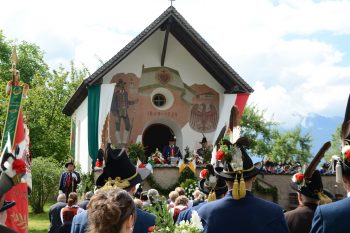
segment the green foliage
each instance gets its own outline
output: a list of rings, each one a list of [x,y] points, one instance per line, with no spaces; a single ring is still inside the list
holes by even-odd
[[[85,192],[92,191],[93,193],[95,185],[94,177],[94,173],[92,172],[90,173],[81,173],[81,181],[79,185],[78,184],[78,189],[77,191],[80,197],[82,197],[87,193]]]
[[[325,154],[324,160],[325,159],[326,161],[330,161],[332,156],[335,155],[341,156],[341,144],[340,133],[341,125],[340,125],[334,130],[336,131],[332,134],[331,147]]]
[[[142,163],[146,163],[146,160],[145,151],[144,147],[142,143],[133,143],[135,144],[130,144],[128,147],[128,154],[131,162],[136,165],[137,163],[138,158]]]
[[[253,192],[258,192],[256,193],[271,195],[273,199],[273,202],[278,203],[278,191],[277,187],[274,186],[270,188],[266,188],[260,185],[258,180],[256,180],[253,184]]]
[[[311,155],[311,145],[312,139],[310,134],[301,134],[301,126],[297,126],[293,129],[282,132],[278,131],[276,122],[266,120],[264,116],[265,112],[258,109],[255,105],[251,106],[247,106],[242,117],[242,135],[250,139],[251,143],[250,150],[254,155],[263,157],[267,156],[271,160],[275,162],[281,162],[289,160],[293,160],[303,162],[307,162]]]
[[[58,161],[66,160],[70,151],[70,126],[71,119],[62,114],[62,110],[65,105],[86,74],[86,71],[77,71],[72,63],[70,73],[61,68],[57,71],[54,71],[47,76],[37,76],[33,81],[33,88],[28,91],[28,99],[24,106],[29,115],[29,123],[31,142],[31,148],[33,157],[45,155],[46,156],[51,156]]]
[[[62,171],[60,166],[58,162],[52,158],[48,157],[37,157],[32,160],[32,167],[31,165],[32,172],[32,176],[33,188],[31,193],[29,197],[29,202],[31,206],[34,213],[43,213],[43,208],[48,199],[52,194],[57,193],[58,195],[58,183],[61,171]]]
[[[307,162],[311,155],[310,148],[311,150],[311,144],[312,140],[310,134],[302,135],[300,126],[297,127],[283,133],[276,133],[273,139],[273,146],[269,156],[273,161],[277,162],[281,162],[289,160],[298,161],[303,163]]]
[[[171,214],[167,207],[167,204],[166,199],[164,196],[160,197],[159,201],[149,206],[145,207],[145,208],[148,212],[153,213],[156,217],[156,219],[155,228],[153,232],[158,233],[163,233],[174,232],[175,227],[173,223],[173,219]]]
[[[253,105],[245,107],[241,120],[242,135],[250,139],[251,143],[250,148],[252,153],[259,156],[259,155],[263,156],[267,154],[271,151],[271,146],[273,130],[275,126],[277,126],[276,122],[266,120],[264,115],[266,111],[264,110],[259,110],[257,106]]]
[[[184,188],[186,194],[186,198],[187,197],[191,199],[193,198],[193,193],[196,189],[197,185],[197,180],[195,179],[186,179],[185,181],[180,184],[180,187]]]

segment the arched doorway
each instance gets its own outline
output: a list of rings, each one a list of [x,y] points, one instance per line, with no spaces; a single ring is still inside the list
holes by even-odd
[[[146,156],[150,156],[156,149],[157,148],[161,151],[162,151],[164,146],[168,145],[169,139],[174,134],[172,129],[166,125],[157,123],[158,124],[153,124],[146,128],[143,134],[142,140],[144,145],[145,149]]]

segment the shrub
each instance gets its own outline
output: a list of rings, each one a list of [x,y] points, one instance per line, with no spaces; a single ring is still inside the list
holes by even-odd
[[[43,213],[43,208],[49,197],[54,193],[58,194],[59,184],[59,180],[60,174],[62,170],[58,162],[54,159],[50,157],[46,158],[47,157],[37,157],[32,160],[32,164],[31,168],[32,172],[32,182],[33,188],[31,193],[29,197],[29,202],[31,206],[34,213]]]

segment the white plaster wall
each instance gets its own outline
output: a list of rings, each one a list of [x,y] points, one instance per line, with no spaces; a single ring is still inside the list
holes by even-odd
[[[81,165],[81,170],[85,173],[89,171],[91,167],[91,160],[88,153],[88,123],[87,114],[88,104],[88,100],[86,97],[85,99],[82,103],[76,110],[74,114],[76,115],[76,135],[75,156],[75,161]]]

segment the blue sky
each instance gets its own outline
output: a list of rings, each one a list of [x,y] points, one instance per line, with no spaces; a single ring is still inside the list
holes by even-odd
[[[176,0],[173,5],[207,41],[255,90],[248,103],[256,103],[259,108],[268,110],[266,116],[279,122],[286,128],[294,126],[313,114],[318,114],[325,117],[343,116],[350,88],[350,46],[348,42],[350,38],[350,1],[344,0],[218,0]],[[79,66],[85,65],[93,73],[100,64],[98,58],[106,62],[164,11],[171,3],[167,0],[105,0],[101,1],[85,0],[50,0],[40,0],[30,1],[20,0],[18,1],[1,1],[2,11],[0,15],[0,28],[8,38],[28,41],[39,45],[45,52],[45,59],[54,70],[61,64],[67,67],[72,59]]]

